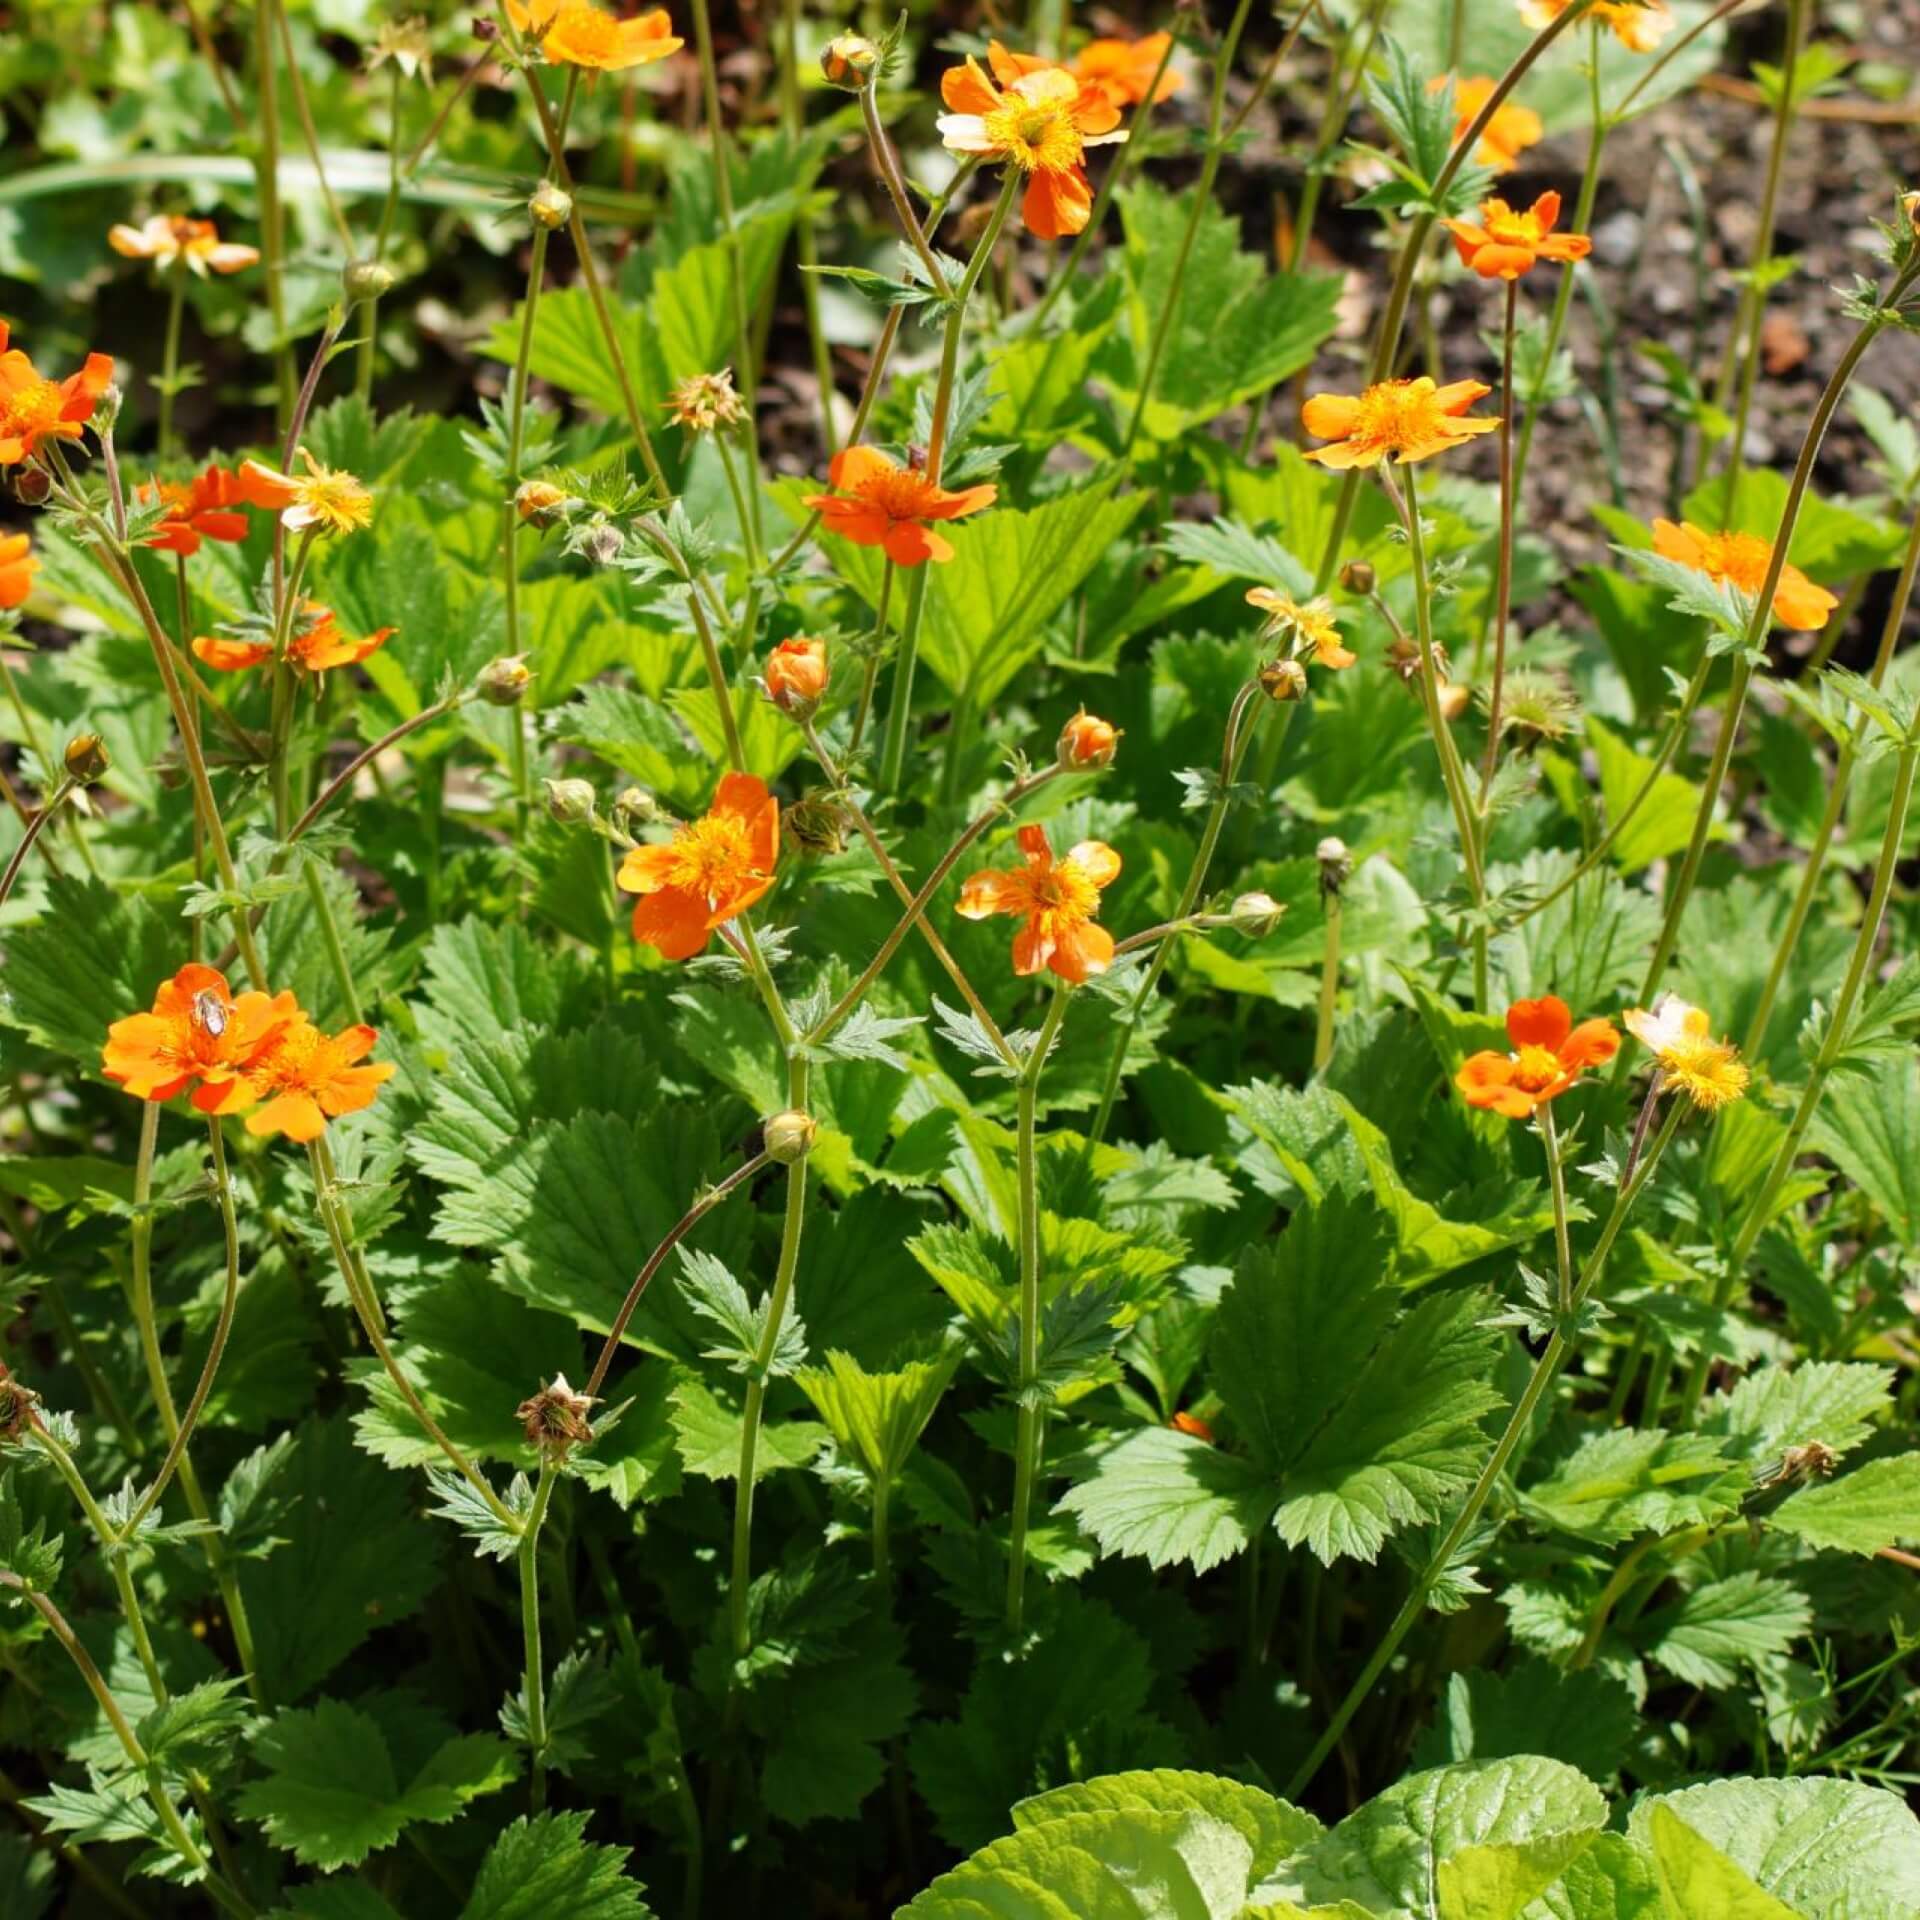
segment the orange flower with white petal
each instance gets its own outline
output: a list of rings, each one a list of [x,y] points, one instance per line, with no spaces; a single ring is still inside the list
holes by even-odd
[[[1636,53],[1653,52],[1675,28],[1677,19],[1662,0],[1595,0],[1587,9],[1588,17],[1609,27],[1623,46]],[[1537,31],[1546,28],[1564,12],[1569,0],[1521,0],[1519,10],[1522,21]]]
[[[820,514],[828,531],[862,545],[881,547],[896,565],[910,566],[951,561],[954,551],[950,542],[927,523],[955,519],[984,509],[997,499],[997,487],[987,484],[949,492],[915,469],[898,465],[870,446],[845,447],[830,463],[829,480],[836,493],[808,496],[803,504]]]
[[[113,250],[125,257],[151,260],[162,273],[179,263],[202,278],[210,271],[226,275],[257,266],[261,253],[251,246],[221,241],[214,221],[178,216],[154,215],[137,227],[118,223],[109,230],[108,240]]]
[[[1745,1095],[1751,1075],[1731,1042],[1714,1038],[1710,1014],[1671,993],[1664,993],[1650,1011],[1634,1007],[1621,1016],[1626,1029],[1655,1055],[1662,1087],[1678,1087],[1700,1111],[1714,1112]]]
[[[1489,1049],[1468,1057],[1454,1079],[1468,1104],[1512,1118],[1527,1118],[1539,1107],[1572,1087],[1584,1070],[1613,1058],[1620,1039],[1610,1020],[1598,1016],[1574,1025],[1567,1003],[1555,996],[1514,1001],[1506,1014],[1506,1029],[1514,1051],[1504,1054]]]
[[[22,605],[31,594],[34,575],[42,563],[32,554],[30,536],[24,533],[0,536],[0,609],[14,609]]]
[[[1717,583],[1728,583],[1744,594],[1757,594],[1764,585],[1773,557],[1772,543],[1747,532],[1706,532],[1689,523],[1656,519],[1653,524],[1654,550],[1663,557],[1698,571]],[[1818,631],[1840,603],[1832,593],[1814,583],[1796,566],[1785,564],[1773,592],[1772,613],[1783,625],[1797,631]]]
[[[1045,828],[1032,824],[1019,829],[1018,842],[1025,859],[1021,869],[977,871],[964,882],[956,911],[975,920],[1001,915],[1020,917],[1024,923],[1015,935],[1012,951],[1014,972],[1024,977],[1045,969],[1074,984],[1109,970],[1114,954],[1113,938],[1097,921],[1101,893],[1120,874],[1119,853],[1101,841],[1081,841],[1056,860]]]
[[[113,376],[113,359],[108,355],[90,352],[81,370],[58,382],[41,374],[24,351],[9,346],[10,334],[6,321],[0,321],[0,466],[15,465],[33,457],[46,442],[79,439]]]
[[[397,1070],[391,1062],[360,1064],[377,1043],[378,1035],[373,1027],[357,1023],[330,1037],[302,1013],[270,1034],[235,1080],[204,1110],[218,1114],[247,1112],[246,1131],[258,1137],[282,1136],[305,1145],[323,1136],[329,1120],[370,1107],[381,1085]]]
[[[299,475],[287,474],[251,458],[238,469],[240,490],[246,504],[278,512],[286,529],[297,532],[309,528],[340,535],[370,526],[374,496],[355,476],[345,471],[322,466],[304,446],[298,450],[306,471]]]
[[[1071,71],[1084,84],[1099,89],[1116,108],[1145,105],[1150,89],[1156,102],[1169,98],[1184,86],[1184,77],[1169,64],[1155,91],[1154,81],[1171,43],[1171,36],[1163,30],[1134,40],[1119,38],[1097,38],[1086,44],[1072,60]]]
[[[1519,155],[1545,138],[1544,124],[1538,113],[1507,98],[1495,110],[1480,134],[1473,158],[1477,164],[1500,173],[1512,171],[1518,163]],[[1452,138],[1457,145],[1484,107],[1498,84],[1489,76],[1466,76],[1454,80],[1455,123]],[[1428,91],[1437,92],[1447,85],[1447,75],[1431,80]]]
[[[705,950],[714,931],[759,901],[773,887],[779,847],[780,808],[763,781],[745,773],[730,772],[720,781],[713,804],[702,818],[680,825],[667,843],[638,846],[627,851],[616,880],[620,890],[639,895],[632,919],[633,938],[671,960],[685,960]]]
[[[136,487],[136,499],[143,504],[157,500],[165,505],[168,513],[144,544],[152,548],[191,557],[206,538],[233,544],[245,540],[250,526],[244,509],[249,500],[237,473],[212,465],[188,483],[153,481]]]
[[[658,8],[625,20],[583,0],[507,0],[507,14],[517,31],[539,35],[541,52],[548,61],[596,71],[623,71],[664,59],[684,46],[684,41],[673,34],[668,13]]]
[[[1402,465],[1463,445],[1474,436],[1495,430],[1501,422],[1496,418],[1467,417],[1467,409],[1491,391],[1486,385],[1469,379],[1440,387],[1428,376],[1375,383],[1358,396],[1323,394],[1310,397],[1301,413],[1306,431],[1335,444],[1309,450],[1304,457],[1332,468],[1372,468],[1390,454]]]
[[[193,1085],[193,1104],[203,1111],[218,1111],[264,1044],[286,1023],[302,1017],[291,992],[273,995],[251,990],[234,997],[224,976],[213,968],[195,963],[185,966],[158,988],[151,1010],[111,1023],[102,1056],[104,1074],[137,1098],[162,1103]]]
[[[286,663],[302,671],[317,674],[340,667],[356,664],[375,653],[398,629],[386,626],[364,637],[347,636],[340,629],[333,611],[310,600],[301,602],[300,625],[287,642]],[[256,666],[274,656],[271,642],[224,636],[195,636],[191,651],[206,665],[218,671],[240,671]]]
[[[1082,232],[1090,217],[1092,197],[1083,162],[1087,147],[1124,141],[1117,106],[1100,84],[1083,81],[1067,69],[1028,56],[1016,55],[995,41],[989,47],[990,80],[973,58],[942,74],[942,99],[952,111],[938,118],[937,125],[947,150],[1013,165],[1030,177],[1021,208],[1028,231],[1052,240]]]
[[[1591,253],[1592,240],[1586,235],[1554,233],[1562,203],[1556,191],[1540,195],[1529,209],[1516,209],[1500,198],[1491,198],[1480,204],[1477,221],[1446,219],[1443,223],[1453,237],[1462,262],[1479,276],[1486,279],[1518,280],[1541,260],[1570,264],[1585,258]]]

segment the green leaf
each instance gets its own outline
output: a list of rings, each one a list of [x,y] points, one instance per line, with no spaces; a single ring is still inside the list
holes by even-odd
[[[1818,1443],[1837,1455],[1853,1450],[1869,1437],[1871,1419],[1891,1408],[1894,1374],[1889,1368],[1857,1363],[1804,1361],[1792,1368],[1771,1365],[1743,1378],[1728,1391],[1712,1397],[1698,1426],[1702,1433],[1724,1436],[1730,1452],[1758,1467],[1774,1463],[1786,1450]]]
[[[743,1421],[742,1408],[729,1390],[716,1389],[692,1374],[682,1375],[671,1394],[670,1418],[684,1467],[688,1472],[710,1479],[732,1479],[738,1476]],[[774,1472],[808,1465],[827,1438],[827,1429],[815,1422],[799,1420],[768,1420],[761,1429],[755,1459],[755,1482]]]
[[[387,1737],[376,1719],[336,1700],[322,1700],[309,1710],[284,1710],[256,1736],[253,1749],[266,1774],[242,1788],[238,1803],[241,1815],[264,1825],[275,1844],[324,1871],[362,1863],[369,1854],[389,1846],[413,1822],[443,1823],[458,1817],[472,1799],[508,1786],[520,1770],[517,1755],[497,1736],[478,1734],[449,1740],[433,1753],[404,1789],[399,1786]]]
[[[1883,1057],[1833,1076],[1816,1115],[1809,1144],[1832,1159],[1865,1194],[1898,1241],[1908,1249],[1920,1249],[1920,1064],[1909,1042],[1897,1057]]]
[[[1718,1438],[1696,1433],[1670,1433],[1619,1428],[1590,1435],[1552,1474],[1528,1487],[1522,1497],[1524,1509],[1539,1523],[1602,1544],[1614,1544],[1644,1530],[1664,1534],[1685,1526],[1710,1524],[1737,1512],[1750,1480],[1745,1469],[1728,1461]]]
[[[176,1775],[193,1766],[203,1766],[219,1757],[247,1727],[252,1716],[246,1699],[233,1697],[241,1682],[237,1678],[204,1682],[186,1691],[176,1693],[141,1718],[135,1730],[140,1744],[150,1759]]]
[[[1701,796],[1699,788],[1678,774],[1663,770],[1613,842],[1608,855],[1622,873],[1633,873],[1683,848],[1689,843]],[[1594,715],[1589,714],[1584,723],[1586,737],[1595,754],[1607,820],[1619,820],[1654,771],[1654,760],[1631,749]]]
[[[1561,1761],[1594,1780],[1607,1780],[1618,1771],[1641,1727],[1633,1696],[1617,1676],[1593,1667],[1564,1671],[1536,1658],[1526,1658],[1505,1675],[1484,1667],[1450,1676],[1440,1714],[1414,1754],[1415,1765],[1534,1755]]]
[[[794,1376],[843,1449],[853,1454],[873,1480],[893,1480],[905,1465],[958,1368],[963,1352],[956,1346],[935,1359],[910,1362],[894,1372],[869,1372],[848,1352],[829,1350],[822,1368],[802,1368]]]
[[[1684,1920],[1777,1920],[1804,1920],[1800,1913],[1759,1886],[1722,1853],[1699,1836],[1665,1805],[1655,1804],[1644,1829],[1652,1849],[1659,1886],[1669,1912]]]
[[[1673,1920],[1664,1908],[1652,1866],[1621,1835],[1609,1832],[1599,1835],[1590,1849],[1573,1862],[1559,1882],[1524,1912],[1523,1920]]]
[[[730,1371],[751,1377],[759,1371],[757,1356],[773,1301],[770,1294],[756,1303],[726,1266],[709,1254],[682,1247],[679,1289],[692,1311],[721,1331],[722,1340],[703,1349],[703,1357],[724,1362]],[[770,1378],[786,1376],[803,1364],[807,1353],[806,1331],[798,1316],[789,1310],[784,1316],[765,1373]]]
[[[1254,1462],[1234,1456],[1199,1438],[1166,1428],[1146,1428],[1094,1453],[1091,1473],[1062,1499],[1054,1511],[1072,1515],[1105,1553],[1144,1557],[1155,1571],[1181,1561],[1200,1573],[1240,1553],[1272,1514],[1280,1497],[1270,1475]]]
[[[570,1920],[650,1920],[640,1885],[624,1873],[627,1848],[590,1844],[583,1839],[589,1816],[584,1812],[519,1818],[492,1844],[459,1920],[545,1920],[562,1913]]]
[[[1810,1626],[1813,1612],[1804,1596],[1787,1583],[1747,1569],[1695,1589],[1672,1606],[1648,1617],[1647,1656],[1682,1680],[1702,1688],[1730,1687],[1737,1681],[1741,1669],[1786,1651]]]
[[[1870,1461],[1836,1480],[1806,1487],[1792,1495],[1767,1518],[1772,1529],[1793,1534],[1813,1546],[1864,1555],[1875,1555],[1883,1548],[1920,1539],[1920,1454],[1909,1453]]]

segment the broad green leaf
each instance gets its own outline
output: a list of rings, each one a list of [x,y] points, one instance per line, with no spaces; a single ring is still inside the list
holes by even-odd
[[[1850,1451],[1868,1439],[1871,1419],[1891,1407],[1894,1376],[1889,1368],[1857,1363],[1804,1361],[1793,1367],[1771,1366],[1760,1369],[1711,1399],[1700,1422],[1700,1432],[1724,1436],[1728,1450],[1758,1467],[1772,1464],[1786,1450],[1817,1443],[1840,1455]]]
[[[1622,1835],[1610,1832],[1599,1835],[1590,1849],[1573,1862],[1559,1882],[1524,1910],[1520,1920],[1671,1920],[1664,1911],[1653,1867]]]
[[[1271,1515],[1280,1498],[1270,1476],[1251,1461],[1224,1452],[1202,1439],[1169,1429],[1149,1427],[1094,1452],[1091,1473],[1061,1500],[1054,1511],[1072,1515],[1105,1553],[1144,1557],[1154,1570],[1182,1561],[1201,1573],[1242,1551]]]
[[[1640,1727],[1633,1697],[1616,1676],[1593,1667],[1566,1671],[1529,1657],[1504,1674],[1485,1667],[1451,1675],[1434,1725],[1415,1752],[1415,1765],[1532,1755],[1558,1760],[1597,1780],[1607,1780],[1617,1771]]]
[[[1810,1627],[1813,1612],[1804,1596],[1786,1582],[1747,1570],[1698,1587],[1647,1620],[1649,1657],[1684,1681],[1701,1688],[1731,1687],[1742,1669],[1785,1651]]]
[[[707,1479],[737,1479],[744,1426],[742,1407],[730,1391],[717,1389],[692,1374],[684,1374],[671,1392],[671,1419],[685,1471]],[[808,1465],[827,1439],[827,1429],[816,1421],[766,1420],[760,1431],[755,1458],[755,1482],[774,1472]]]
[[[1677,773],[1661,771],[1609,848],[1609,857],[1623,873],[1633,873],[1684,848],[1690,840],[1700,801],[1700,789]],[[1595,756],[1607,821],[1619,821],[1654,773],[1654,759],[1633,750],[1595,715],[1585,717],[1585,734]],[[1727,829],[1717,822],[1713,832],[1723,838]]]
[[[459,1920],[548,1920],[557,1913],[571,1920],[650,1920],[640,1885],[624,1872],[628,1849],[589,1843],[583,1839],[589,1816],[585,1813],[542,1814],[516,1820],[494,1843],[483,1862]]]
[[[1898,1543],[1920,1541],[1920,1454],[1909,1453],[1871,1461],[1834,1480],[1806,1487],[1790,1496],[1767,1520],[1771,1527],[1797,1536],[1813,1546],[1870,1556]]]
[[[1526,1512],[1541,1524],[1600,1543],[1616,1543],[1642,1531],[1668,1533],[1680,1527],[1713,1523],[1737,1511],[1750,1481],[1745,1467],[1728,1462],[1719,1439],[1707,1435],[1617,1428],[1590,1435],[1553,1473],[1527,1487],[1522,1497]]]
[[[823,1368],[802,1368],[793,1376],[842,1446],[854,1454],[873,1480],[891,1480],[901,1471],[957,1370],[961,1356],[957,1347],[932,1360],[913,1361],[892,1372],[869,1372],[845,1351],[828,1350]]]
[[[1653,1805],[1644,1830],[1653,1852],[1657,1877],[1669,1912],[1678,1920],[1805,1920],[1800,1911],[1768,1893],[1716,1848],[1704,1840],[1665,1805]]]
[[[1897,1239],[1908,1249],[1920,1248],[1920,1063],[1909,1045],[1897,1057],[1874,1060],[1836,1075],[1828,1086],[1814,1122],[1810,1144],[1833,1160],[1870,1200]]]

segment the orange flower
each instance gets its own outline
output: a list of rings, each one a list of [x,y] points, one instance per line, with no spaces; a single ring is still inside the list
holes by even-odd
[[[1772,544],[1749,532],[1707,533],[1689,523],[1656,519],[1653,526],[1655,552],[1704,574],[1716,583],[1728,582],[1744,594],[1757,594],[1763,585],[1773,557]],[[1782,624],[1797,631],[1818,631],[1839,604],[1835,596],[1811,581],[1802,571],[1788,563],[1782,568],[1773,598],[1773,612]]]
[[[148,1101],[167,1101],[198,1080],[192,1103],[205,1112],[221,1111],[251,1059],[286,1022],[302,1017],[292,994],[249,991],[234,998],[223,974],[198,963],[185,966],[158,988],[151,1011],[133,1015],[111,1024],[103,1051],[103,1072],[132,1095]]]
[[[1198,1416],[1184,1410],[1175,1412],[1169,1423],[1173,1429],[1211,1445],[1216,1443],[1215,1433],[1210,1423]]]
[[[797,635],[780,642],[770,654],[763,679],[769,699],[783,711],[809,715],[827,690],[831,670],[825,640]]]
[[[1358,397],[1324,394],[1312,396],[1303,407],[1302,422],[1308,432],[1335,444],[1307,451],[1305,457],[1333,468],[1372,468],[1390,453],[1403,465],[1464,444],[1472,436],[1498,428],[1498,419],[1461,416],[1491,389],[1476,381],[1459,381],[1440,388],[1427,376],[1378,382]]]
[[[308,472],[303,476],[292,476],[250,458],[237,470],[240,495],[248,505],[279,512],[284,526],[292,532],[312,527],[334,534],[345,534],[371,525],[373,495],[356,477],[344,471],[322,467],[304,447],[298,450]]]
[[[1536,112],[1509,99],[1502,102],[1483,129],[1473,157],[1476,163],[1502,173],[1514,170],[1521,152],[1543,140],[1544,124]],[[1497,83],[1489,76],[1469,76],[1454,80],[1455,127],[1452,135],[1455,144],[1463,137],[1491,95]],[[1437,92],[1447,84],[1447,75],[1431,80],[1428,90]]]
[[[0,466],[17,464],[32,457],[47,440],[77,440],[114,375],[112,357],[90,352],[82,369],[58,383],[41,375],[23,351],[9,347],[9,327],[0,320]]]
[[[110,229],[108,240],[113,249],[125,257],[151,259],[163,273],[181,261],[195,274],[204,277],[209,269],[226,275],[257,265],[261,256],[257,249],[236,243],[221,242],[214,222],[181,216],[154,215],[138,227],[118,223]]]
[[[1265,613],[1264,635],[1287,638],[1293,658],[1310,651],[1319,665],[1336,671],[1354,665],[1357,656],[1343,645],[1332,602],[1322,595],[1302,604],[1277,589],[1258,587],[1246,591],[1245,601]]]
[[[136,489],[136,498],[143,503],[158,498],[169,510],[145,544],[152,548],[189,556],[197,552],[204,537],[233,544],[245,540],[250,526],[242,509],[248,501],[238,474],[212,465],[187,484],[159,481],[143,484]]]
[[[301,615],[308,623],[290,637],[286,657],[289,665],[314,674],[359,662],[378,650],[398,629],[384,627],[361,639],[342,635],[333,612],[313,600],[301,602]],[[227,637],[195,636],[191,650],[204,664],[218,671],[241,671],[273,657],[272,643]]]
[[[1021,209],[1028,230],[1051,240],[1083,231],[1090,216],[1092,197],[1082,161],[1087,146],[1125,141],[1117,107],[1101,83],[1084,82],[1066,69],[1030,56],[1016,55],[994,41],[989,46],[990,81],[973,58],[942,74],[942,98],[951,111],[936,123],[949,152],[990,157],[1014,166],[1031,176]]]
[[[773,887],[779,842],[779,805],[760,778],[732,771],[721,779],[712,807],[703,818],[679,826],[670,842],[629,849],[616,879],[621,890],[639,895],[632,921],[633,937],[671,960],[687,960],[705,949],[714,930],[760,900]]]
[[[992,505],[998,489],[990,484],[949,492],[915,470],[898,466],[871,446],[844,448],[830,463],[829,481],[840,493],[806,497],[804,505],[820,513],[829,530],[862,545],[881,547],[898,566],[916,566],[930,561],[945,563],[953,557],[952,543],[924,523],[958,518]]]
[[[1020,828],[1017,840],[1026,859],[1023,869],[978,871],[964,882],[957,910],[964,918],[981,919],[997,915],[1023,916],[1025,922],[1013,941],[1013,970],[1024,977],[1045,968],[1075,984],[1110,968],[1115,948],[1111,935],[1096,923],[1101,893],[1120,873],[1120,856],[1109,846],[1099,841],[1082,841],[1056,862],[1045,828],[1034,825]]]
[[[13,609],[23,604],[32,591],[32,580],[41,563],[30,551],[30,535],[20,534],[0,535],[0,609]]]
[[[1609,26],[1623,46],[1636,53],[1652,52],[1673,30],[1677,21],[1663,0],[1596,0],[1588,9],[1589,17]],[[1569,0],[1521,0],[1519,12],[1524,23],[1538,31],[1548,26],[1564,11]]]
[[[658,8],[624,21],[583,0],[507,0],[507,13],[517,31],[541,34],[541,51],[547,60],[600,71],[622,71],[666,58],[685,44],[673,35],[667,11]]]
[[[1102,769],[1112,764],[1122,732],[1107,721],[1089,713],[1082,707],[1067,721],[1060,734],[1057,747],[1059,763],[1064,767],[1076,770]]]
[[[206,1105],[206,1111],[223,1114],[243,1112],[263,1101],[246,1119],[247,1132],[260,1137],[279,1135],[304,1144],[322,1137],[329,1119],[370,1107],[381,1084],[396,1072],[393,1063],[357,1065],[378,1041],[377,1030],[363,1024],[349,1026],[337,1035],[327,1036],[301,1012],[270,1034],[219,1099]]]
[[[1506,1028],[1515,1051],[1507,1055],[1485,1050],[1466,1059],[1454,1080],[1469,1104],[1513,1118],[1527,1118],[1538,1107],[1571,1087],[1584,1069],[1613,1058],[1620,1040],[1609,1019],[1595,1018],[1573,1025],[1567,1003],[1552,995],[1513,1002],[1506,1016]]]
[[[1529,210],[1516,210],[1497,197],[1481,203],[1479,224],[1452,218],[1442,222],[1453,235],[1462,262],[1482,278],[1517,280],[1542,259],[1570,264],[1590,254],[1592,241],[1585,235],[1553,233],[1561,205],[1559,194],[1548,192],[1538,197]]]
[[[1072,72],[1084,84],[1097,88],[1117,108],[1145,104],[1172,37],[1164,31],[1133,40],[1102,37],[1089,42],[1072,61]],[[1170,97],[1184,85],[1184,78],[1170,64],[1153,98],[1157,101]]]

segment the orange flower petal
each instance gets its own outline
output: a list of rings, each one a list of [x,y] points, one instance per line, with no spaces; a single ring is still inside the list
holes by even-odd
[[[664,958],[676,961],[688,959],[706,949],[712,932],[706,900],[682,888],[672,887],[648,895],[637,901],[632,920],[632,936],[637,942],[653,946]]]
[[[1513,1047],[1539,1046],[1555,1053],[1567,1039],[1572,1027],[1570,1010],[1565,1002],[1556,996],[1548,995],[1537,999],[1521,999],[1512,1003],[1506,1015],[1506,1028]]]

